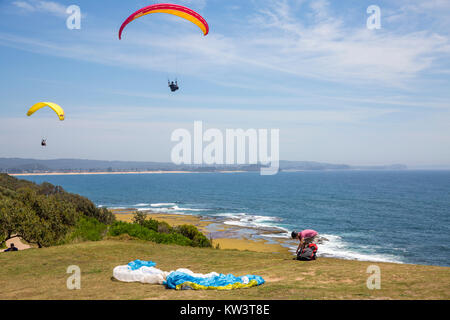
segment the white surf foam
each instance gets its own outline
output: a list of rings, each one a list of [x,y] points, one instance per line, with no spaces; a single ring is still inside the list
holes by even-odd
[[[172,210],[181,211],[207,211],[207,209],[203,209],[189,208],[181,208],[176,205],[172,206],[174,207],[171,207]]]
[[[152,203],[150,207],[143,207],[138,209],[138,211],[148,211],[160,213],[181,214],[186,214],[186,212],[198,212],[205,211],[208,209],[187,208],[183,208],[179,207],[174,203],[159,203],[157,204],[153,204]]]
[[[177,204],[175,203],[154,203],[149,205],[152,207],[159,207],[174,206]]]
[[[285,232],[280,233],[270,234],[264,234],[264,237],[275,238],[285,239],[289,239],[291,238],[291,234],[286,228],[280,227],[276,227],[279,229]]]
[[[263,228],[274,228],[278,229],[285,230],[284,228],[278,226],[273,222],[278,222],[282,220],[277,217],[254,215],[243,213],[220,213],[213,216],[225,217],[224,224],[244,227]]]

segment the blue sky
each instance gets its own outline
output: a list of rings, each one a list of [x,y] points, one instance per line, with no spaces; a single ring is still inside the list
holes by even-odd
[[[146,16],[127,25],[121,41],[116,36],[122,21],[135,10],[155,2],[148,1],[90,0],[52,1],[30,0],[0,1],[0,157],[77,158],[120,160],[170,161],[171,132],[178,128],[192,129],[194,120],[202,120],[205,128],[276,128],[280,129],[280,159],[304,160],[354,164],[404,163],[413,166],[437,165],[450,166],[450,22],[450,2],[443,0],[356,1],[256,0],[190,0],[172,2],[188,6],[203,15],[209,23],[211,33],[205,38],[194,24],[162,13]],[[53,113],[44,110],[32,117],[25,117],[26,110],[37,101],[51,101],[59,104],[66,110],[66,121],[59,123]],[[72,4],[79,5],[82,13],[81,30],[66,29],[66,8]],[[381,30],[368,30],[366,8],[373,3],[381,8]],[[178,77],[182,89],[173,95],[167,88],[167,77]],[[48,138],[49,146],[43,149],[38,145],[43,134]]]

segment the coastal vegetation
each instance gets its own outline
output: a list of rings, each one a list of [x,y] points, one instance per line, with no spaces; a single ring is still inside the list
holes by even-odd
[[[137,212],[132,223],[119,221],[115,221],[115,216],[105,208],[98,208],[88,199],[79,195],[67,192],[61,187],[45,182],[39,185],[29,181],[17,179],[6,174],[0,174],[0,247],[4,247],[6,241],[15,237],[19,237],[28,243],[35,245],[39,248],[84,241],[98,241],[108,237],[116,237],[126,234],[133,238],[160,243],[200,247],[212,247],[211,242],[195,226],[187,225],[172,227],[166,223],[147,218],[145,214]]]
[[[155,243],[174,244],[185,246],[204,247],[212,247],[210,240],[205,237],[195,226],[187,225],[171,227],[166,223],[150,219],[143,224],[123,222],[124,221],[117,221],[112,224],[109,229],[109,236],[119,236],[125,234],[137,239],[155,242]]]
[[[48,183],[36,184],[32,182],[15,178],[4,174],[0,174],[0,246],[8,240],[18,236],[30,244],[34,244],[41,248],[65,243],[71,238],[70,233],[78,230],[83,224],[84,219],[91,218],[103,224],[110,224],[115,220],[114,215],[104,208],[98,208],[87,198],[67,192],[62,188]]]
[[[147,240],[159,243],[186,245],[197,247],[212,247],[211,241],[193,225],[184,224],[182,225],[172,227],[166,221],[159,221],[148,216],[144,213],[137,211],[133,217],[133,223],[118,221],[113,224],[110,229],[110,235],[117,236],[124,233],[142,240]]]

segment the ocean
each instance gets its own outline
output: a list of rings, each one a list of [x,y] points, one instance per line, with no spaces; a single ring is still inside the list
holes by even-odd
[[[266,238],[289,237],[292,230],[313,229],[328,240],[319,246],[318,255],[345,259],[446,266],[450,266],[450,171],[321,171],[281,172],[273,176],[262,176],[257,172],[234,173],[186,173],[140,174],[73,175],[24,176],[20,177],[39,183],[46,181],[61,186],[67,191],[80,194],[92,200],[96,205],[111,208],[134,208],[141,211],[220,217],[226,224],[247,227],[277,229],[279,233],[267,234]]]

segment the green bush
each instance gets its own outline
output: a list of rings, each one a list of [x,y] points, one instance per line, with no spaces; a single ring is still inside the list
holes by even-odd
[[[147,217],[147,216],[144,212],[136,211],[133,216],[133,223],[139,224],[142,225],[145,221]]]
[[[52,195],[48,196],[39,194],[33,189],[21,187],[15,191],[12,197],[0,197],[0,242],[2,243],[7,240],[16,235],[22,238],[27,242],[36,244],[40,247],[45,247],[58,244],[66,237],[68,232],[75,226],[78,215],[73,206],[69,203],[59,201]]]
[[[75,240],[88,241],[98,241],[102,239],[106,232],[107,226],[96,219],[87,217],[83,217],[78,220],[75,229],[70,235],[68,240],[71,242]]]
[[[176,244],[186,246],[192,246],[193,244],[192,240],[189,239],[180,234],[174,233],[169,234],[163,233],[159,233],[153,230],[147,228],[138,224],[132,223],[128,223],[120,221],[116,221],[110,226],[109,231],[109,236],[118,236],[124,234],[143,240],[166,244]]]
[[[212,247],[212,244],[210,240],[206,236],[201,233],[195,235],[194,239],[192,239],[193,243],[194,246],[199,247]]]
[[[136,224],[140,225],[156,232],[169,234],[174,232],[173,228],[166,222],[162,221],[158,221],[154,219],[150,218],[147,219],[147,214],[146,214],[142,212],[136,212],[133,217],[133,223]]]
[[[15,194],[22,192],[22,193],[26,190],[31,191],[38,195],[56,199],[58,201],[63,202],[74,207],[77,212],[85,216],[95,218],[101,222],[106,224],[110,224],[115,221],[115,217],[111,212],[104,208],[98,208],[88,199],[79,195],[66,192],[62,187],[53,185],[47,182],[44,182],[39,185],[33,182],[16,178],[0,172],[0,194],[11,198],[15,198]]]
[[[62,187],[53,185],[45,182],[39,185],[32,182],[15,178],[6,174],[0,174],[0,245],[15,235],[17,235],[30,243],[37,244],[40,248],[64,243],[69,237],[92,240],[99,240],[106,227],[101,224],[111,224],[115,219],[114,215],[105,208],[98,208],[87,198],[64,191]]]
[[[212,247],[211,241],[198,230],[195,226],[191,225],[181,225],[176,227],[172,227],[166,222],[162,221],[158,221],[154,219],[150,218],[144,213],[140,212],[136,212],[133,217],[133,224],[141,226],[155,232],[162,234],[177,234],[189,239],[191,242],[190,246],[201,247]]]
[[[158,221],[150,218],[146,220],[141,223],[140,224],[140,225],[156,232],[158,232],[158,228],[159,224]]]
[[[212,247],[212,244],[210,240],[198,230],[195,226],[191,225],[181,225],[174,228],[174,231],[190,239],[195,247]]]
[[[115,218],[112,212],[111,212],[105,208],[97,208],[94,203],[93,203],[88,199],[79,195],[75,194],[68,193],[64,191],[59,193],[55,193],[55,198],[56,196],[59,201],[63,201],[71,204],[75,207],[76,211],[82,214],[87,217],[91,217],[96,219],[101,222],[106,224],[110,224],[114,222]]]
[[[174,232],[173,228],[166,222],[162,221],[161,221],[159,222],[158,223],[158,230],[156,230],[160,233],[164,233],[169,234]]]

